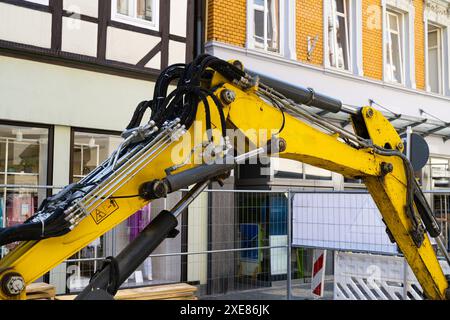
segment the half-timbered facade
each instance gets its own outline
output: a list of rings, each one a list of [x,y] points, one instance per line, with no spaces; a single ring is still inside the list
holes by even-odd
[[[46,186],[63,186],[80,179],[107,157],[120,143],[120,133],[126,126],[138,102],[152,99],[154,82],[161,69],[171,64],[189,61],[194,57],[195,13],[196,1],[192,0],[0,0],[0,224],[6,226],[25,221],[35,210],[44,197],[57,190],[47,190]],[[108,234],[50,273],[50,281],[57,286],[59,292],[83,287],[97,266],[97,258],[114,253],[109,240],[114,235]],[[115,232],[117,251],[132,240],[134,233],[138,231],[130,220]],[[153,277],[159,273],[170,274],[170,267],[155,264],[153,268]],[[144,264],[142,272],[144,280],[150,279],[149,266]],[[93,258],[89,263],[81,261]],[[180,275],[176,269],[173,274]]]

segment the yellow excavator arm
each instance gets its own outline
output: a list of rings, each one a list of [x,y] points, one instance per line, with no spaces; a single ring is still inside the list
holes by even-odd
[[[124,141],[113,154],[85,178],[44,201],[36,214],[23,224],[0,230],[0,245],[16,242],[21,242],[0,261],[0,299],[25,299],[25,287],[136,212],[149,202],[191,185],[196,185],[171,211],[164,211],[143,231],[141,235],[114,259],[109,261],[79,297],[87,300],[92,292],[102,290],[113,296],[120,285],[158,244],[168,237],[176,236],[177,215],[212,181],[222,181],[236,165],[261,154],[295,160],[342,174],[347,177],[362,179],[379,208],[391,239],[395,241],[411,267],[428,299],[449,299],[448,283],[430,241],[431,236],[441,245],[439,228],[414,177],[411,165],[403,154],[404,146],[395,129],[380,112],[368,106],[357,110],[343,106],[341,102],[318,93],[246,71],[239,61],[226,62],[208,55],[201,55],[188,65],[180,64],[168,67],[157,80],[153,100],[141,102],[123,135]],[[346,112],[350,114],[354,131],[345,130],[309,111],[305,105],[323,109],[329,112]],[[147,108],[152,110],[151,119],[142,126],[141,121]],[[169,93],[169,86],[175,83],[177,88]],[[109,278],[112,270],[118,276],[114,279]]]

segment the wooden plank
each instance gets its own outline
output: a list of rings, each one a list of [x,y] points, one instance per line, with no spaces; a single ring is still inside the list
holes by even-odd
[[[55,287],[46,283],[32,283],[26,287],[26,290],[27,300],[48,299],[52,299],[54,298],[56,293],[55,288]]]
[[[197,300],[197,297],[194,295],[198,288],[187,284],[171,284],[173,285],[168,285],[145,287],[139,288],[125,289],[119,290],[115,297],[115,300]],[[55,300],[71,300],[75,299],[76,295],[68,295],[64,296],[57,296]]]

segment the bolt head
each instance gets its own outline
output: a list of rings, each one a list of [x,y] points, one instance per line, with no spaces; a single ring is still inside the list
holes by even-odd
[[[234,102],[236,98],[236,96],[235,92],[231,90],[226,89],[221,92],[221,100],[226,104],[230,104]]]
[[[3,281],[3,290],[7,295],[12,296],[16,296],[20,295],[23,290],[25,290],[25,282],[23,278],[20,274],[16,273],[9,273],[4,276]]]
[[[398,151],[399,150],[403,150],[404,148],[404,144],[401,142],[399,142],[397,146]]]
[[[383,162],[381,165],[381,169],[383,174],[387,174],[393,172],[393,165],[390,163]]]
[[[367,118],[372,118],[374,114],[374,112],[372,108],[369,108],[366,113]]]
[[[168,189],[166,184],[163,181],[159,181],[159,180],[155,182],[153,186],[153,191],[156,197],[157,196],[159,198],[163,198],[167,196],[168,193]]]
[[[287,144],[285,139],[281,138],[279,140],[279,151],[280,153],[285,151],[287,147]]]

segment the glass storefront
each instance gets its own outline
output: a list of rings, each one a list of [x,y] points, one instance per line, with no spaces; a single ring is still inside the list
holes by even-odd
[[[101,267],[103,259],[108,256],[115,256],[130,242],[134,240],[137,236],[150,221],[150,204],[137,212],[111,231],[102,236],[94,241],[67,260],[66,266],[67,286],[67,293],[76,292],[82,290],[88,283],[93,274]],[[72,170],[71,177],[73,182],[79,181],[93,170],[114,152],[122,141],[122,139],[119,135],[74,131],[73,135],[72,158]],[[151,263],[149,257],[138,270],[127,280],[126,285],[140,284],[152,280]]]
[[[236,193],[236,199],[238,222],[237,231],[239,248],[252,248],[268,246],[280,246],[287,245],[287,219],[288,203],[287,196],[282,193],[260,192],[262,193]],[[264,283],[269,283],[279,276],[286,275],[285,265],[279,262],[285,262],[287,258],[285,250],[272,249],[271,251],[254,249],[240,252],[238,272],[237,276],[243,284],[252,286]]]
[[[433,210],[437,220],[440,225],[447,247],[450,248],[450,228],[449,224],[450,218],[450,197],[447,192],[450,187],[450,158],[432,156],[427,164],[422,171],[422,178],[424,189],[433,190],[433,194],[428,194],[428,199],[431,201]],[[438,192],[443,189],[442,193]]]
[[[1,186],[0,191],[0,223],[2,227],[8,227],[23,223],[25,221],[34,214],[40,203],[47,195],[47,172],[49,149],[49,128],[43,128],[23,126],[7,125],[0,124],[0,182]],[[2,256],[8,253],[16,244],[10,244],[2,248]]]
[[[74,131],[73,136],[71,174],[71,178],[72,182],[77,182],[90,173],[116,149],[123,139],[119,135]],[[100,259],[106,258],[109,244],[106,240],[107,235],[104,235],[97,239],[81,250],[69,259],[66,266],[68,279],[67,283],[68,287],[68,292],[79,291],[87,285],[91,277],[101,264]]]

